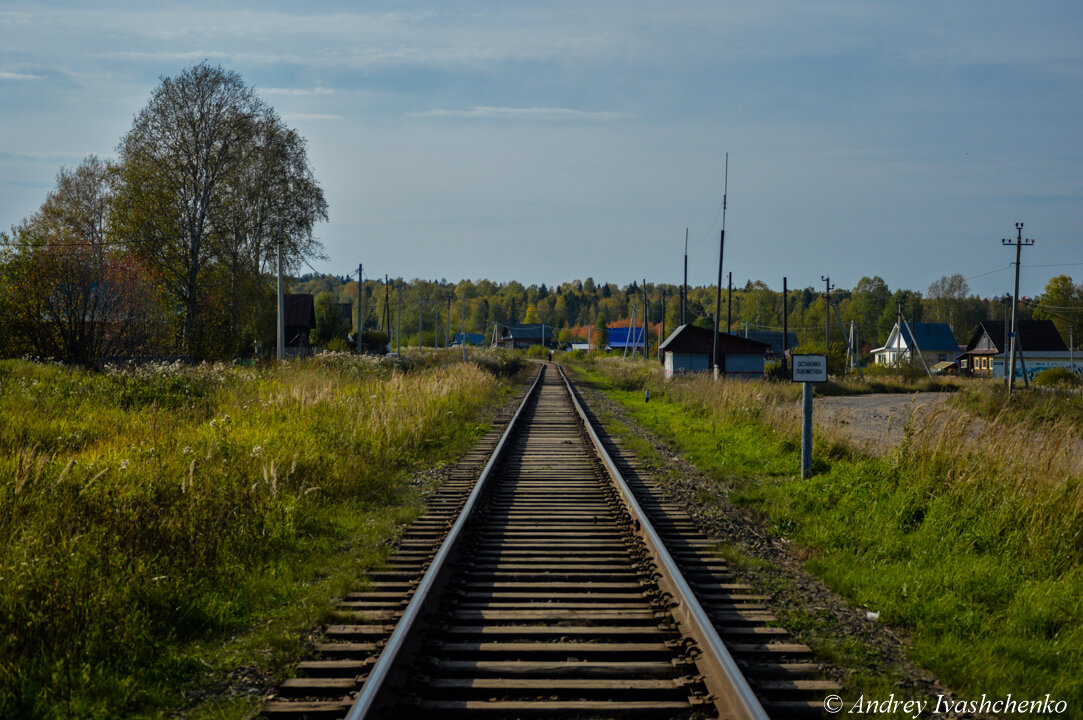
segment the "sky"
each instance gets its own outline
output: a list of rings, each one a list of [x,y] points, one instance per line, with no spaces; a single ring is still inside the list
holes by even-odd
[[[863,277],[881,276],[891,288],[920,290],[944,275],[963,274],[972,293],[988,298],[1012,291],[1015,223],[1035,245],[1022,249],[1021,295],[1036,296],[1054,274],[1083,278],[1083,4],[1077,2],[935,1],[587,2],[171,2],[5,0],[0,18],[0,228],[14,225],[39,208],[61,167],[74,167],[87,155],[116,158],[118,145],[160,81],[204,60],[235,72],[308,141],[309,162],[329,204],[329,221],[315,228],[327,258],[310,261],[317,272],[391,277],[557,284],[576,279],[680,283],[687,227],[690,283],[712,285],[717,277],[723,194],[726,198],[724,268],[737,286],[758,279],[779,290],[785,275],[791,288],[855,285]]]

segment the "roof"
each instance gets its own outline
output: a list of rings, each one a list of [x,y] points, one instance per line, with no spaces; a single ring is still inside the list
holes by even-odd
[[[643,347],[643,339],[643,329],[640,325],[630,330],[628,327],[608,327],[608,345],[612,348]]]
[[[921,352],[945,352],[958,353],[959,345],[948,323],[930,323],[918,322],[916,323],[906,323],[902,328],[903,339],[908,349],[913,343],[908,327],[913,333],[913,338]]]
[[[284,325],[288,326],[309,327],[315,327],[316,323],[314,309],[314,299],[312,294],[285,294],[283,299]]]
[[[555,333],[554,328],[545,324],[528,324],[524,325],[503,325],[499,334],[500,338],[527,339],[540,338],[544,336],[546,338],[555,338]]]
[[[1051,320],[1031,320],[1016,322],[1023,351],[1044,351],[1067,352],[1068,348]],[[963,354],[999,354],[1005,352],[1003,319],[980,321]],[[984,337],[995,351],[980,346]]]
[[[686,324],[678,327],[660,346],[660,350],[679,353],[711,355],[713,351],[714,335],[712,330]],[[745,338],[728,333],[718,333],[719,354],[764,354],[771,345],[767,343]]]
[[[485,342],[485,335],[473,333],[465,333],[465,337],[467,345],[478,345]],[[464,333],[458,332],[453,335],[452,344],[461,345]]]

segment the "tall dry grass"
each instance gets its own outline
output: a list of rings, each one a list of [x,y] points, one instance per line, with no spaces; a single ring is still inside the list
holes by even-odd
[[[0,362],[0,717],[49,717],[56,713],[89,717],[122,716],[155,701],[165,678],[185,678],[194,670],[168,650],[176,644],[236,632],[289,591],[275,586],[308,581],[295,575],[300,555],[353,539],[337,536],[333,517],[343,507],[360,517],[375,516],[403,497],[405,471],[446,448],[478,435],[477,413],[500,396],[501,381],[475,364],[416,363],[407,372],[385,363],[345,356],[329,356],[286,366],[255,369],[208,365],[192,368],[175,365],[111,368],[101,373],[14,361]]]

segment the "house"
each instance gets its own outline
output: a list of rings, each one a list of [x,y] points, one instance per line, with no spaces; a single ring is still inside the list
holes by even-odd
[[[1039,371],[1052,367],[1069,367],[1076,371],[1072,356],[1052,321],[1046,320],[1018,321],[1019,346],[1023,360],[1016,368],[1016,377],[1021,379],[1025,363],[1028,379]],[[1005,368],[1011,344],[1005,342],[1005,323],[1001,320],[981,321],[958,360],[961,375],[1002,378],[1006,377]]]
[[[475,346],[483,344],[485,341],[485,336],[482,334],[457,332],[453,336],[451,346],[458,347],[462,345],[465,337],[465,343],[469,346]]]
[[[527,348],[533,345],[542,345],[552,348],[556,347],[555,329],[545,324],[509,325],[497,324],[494,329],[492,346],[513,349],[520,349]]]
[[[644,333],[642,325],[631,328],[626,326],[622,327],[608,326],[608,348],[614,350],[620,350],[643,351],[644,345]]]
[[[709,371],[712,367],[711,357],[714,350],[714,332],[710,329],[685,324],[680,326],[669,335],[660,347],[667,377],[678,373]],[[727,333],[718,333],[718,366],[722,374],[733,377],[761,377],[764,372],[764,358],[770,344]]]
[[[960,347],[948,323],[916,323],[895,324],[884,345],[871,351],[877,365],[892,366],[909,365],[912,361],[920,366],[921,362],[914,351],[919,352],[926,366],[931,368],[940,363],[952,364],[959,352]]]
[[[303,294],[285,294],[283,298],[283,305],[285,340],[285,346],[298,348],[309,347],[309,333],[316,325],[314,306],[314,295],[305,293]]]

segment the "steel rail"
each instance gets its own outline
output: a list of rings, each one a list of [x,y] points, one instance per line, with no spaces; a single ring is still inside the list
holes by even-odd
[[[610,475],[634,522],[636,533],[640,535],[659,563],[660,583],[673,597],[678,604],[672,611],[675,616],[684,619],[683,629],[696,640],[703,654],[697,661],[716,671],[704,673],[704,683],[715,698],[716,706],[725,718],[740,718],[744,720],[770,720],[767,714],[737,664],[719,636],[713,624],[665,546],[663,541],[648,519],[596,432],[562,368],[558,366],[567,391],[600,458]]]
[[[378,697],[405,647],[411,632],[431,601],[430,592],[438,583],[439,577],[444,571],[447,559],[451,556],[487,483],[502,455],[508,439],[514,431],[524,409],[536,393],[546,370],[543,365],[529,390],[507,426],[466,501],[458,518],[441,545],[364,683],[357,699],[344,720],[363,720],[375,708]]]

